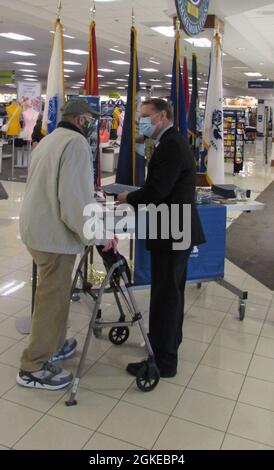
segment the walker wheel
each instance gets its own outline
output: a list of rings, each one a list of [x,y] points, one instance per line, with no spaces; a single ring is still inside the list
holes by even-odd
[[[109,332],[109,338],[111,342],[115,345],[120,345],[126,342],[129,336],[129,328],[127,327],[113,327]]]
[[[67,407],[74,406],[78,405],[77,404],[77,400],[73,399],[74,400],[67,400],[65,403]]]
[[[139,389],[144,392],[148,392],[153,390],[157,385],[159,382],[160,378],[160,374],[156,364],[152,363],[146,363],[139,371],[136,377],[136,383]]]

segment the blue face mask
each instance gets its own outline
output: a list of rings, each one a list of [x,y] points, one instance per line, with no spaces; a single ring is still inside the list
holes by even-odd
[[[139,128],[140,134],[141,134],[147,137],[152,137],[152,136],[154,133],[156,126],[152,124],[151,117],[141,117],[140,120]]]

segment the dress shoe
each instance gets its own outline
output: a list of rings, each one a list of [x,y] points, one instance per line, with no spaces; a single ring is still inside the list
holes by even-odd
[[[136,377],[139,371],[143,366],[147,364],[147,361],[143,361],[135,363],[130,363],[128,364],[126,369],[129,374],[132,375]],[[177,370],[172,370],[168,371],[166,370],[162,370],[158,367],[160,373],[160,377],[163,378],[170,378],[176,376],[177,372]]]

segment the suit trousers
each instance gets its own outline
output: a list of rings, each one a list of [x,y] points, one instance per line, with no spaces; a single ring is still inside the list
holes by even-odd
[[[67,323],[70,305],[72,277],[72,273],[76,257],[76,255],[69,255],[41,252],[28,248],[38,268],[39,279],[35,297],[34,314],[33,312],[31,333],[28,346],[24,351],[21,360],[21,369],[26,371],[33,372],[42,368],[43,364],[49,360],[55,352],[63,346],[66,336]]]
[[[183,251],[159,252],[155,250],[151,250],[151,293],[149,319],[149,336],[156,360],[157,365],[162,373],[171,373],[176,372],[178,360],[178,349],[182,341],[183,336],[182,332],[184,316],[184,297],[187,272],[187,265],[191,249]]]

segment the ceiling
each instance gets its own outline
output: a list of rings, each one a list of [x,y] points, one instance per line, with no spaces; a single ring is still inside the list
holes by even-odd
[[[136,26],[138,33],[138,54],[141,82],[145,84],[153,84],[151,79],[155,78],[160,81],[154,82],[154,95],[168,95],[170,78],[165,76],[171,73],[174,39],[162,35],[152,30],[152,26],[172,26],[172,19],[167,15],[174,10],[174,0],[128,0],[102,1],[96,0],[96,27],[99,67],[114,69],[114,73],[98,72],[104,76],[100,79],[101,93],[106,94],[117,87],[125,87],[127,83],[118,80],[127,80],[129,65],[115,65],[108,62],[115,59],[129,61],[129,41],[132,10],[134,6]],[[266,0],[211,0],[209,13],[215,14],[225,22],[224,49],[224,86],[226,94],[254,95],[247,88],[247,78],[243,72],[261,72],[263,77],[274,79],[274,3]],[[45,90],[51,50],[53,25],[56,17],[57,0],[12,0],[7,7],[7,0],[0,0],[0,33],[13,32],[33,37],[36,41],[16,41],[0,37],[0,70],[16,70],[16,80],[24,80],[23,74],[33,74],[33,72],[24,72],[19,69],[36,70]],[[65,49],[79,49],[87,51],[88,43],[88,28],[90,20],[90,9],[93,3],[91,0],[63,0],[61,17],[66,33],[75,39],[65,38]],[[198,57],[199,71],[201,75],[200,88],[206,88],[205,83],[208,71],[209,48],[195,48],[183,40],[187,37],[182,31],[182,41],[181,54],[190,57],[194,49]],[[67,72],[66,85],[68,93],[78,92],[72,87],[85,76],[86,57],[65,52],[65,60],[80,62],[81,65],[64,67],[74,72]],[[21,57],[6,53],[11,50],[20,50],[32,52],[37,55],[32,57]],[[28,67],[13,64],[18,61],[32,62],[38,65]],[[199,36],[212,38],[213,30],[206,30]],[[147,67],[156,68],[158,72],[150,73],[140,70]],[[0,92],[10,92],[11,88],[0,85]],[[116,46],[126,54],[109,51]],[[160,65],[149,62],[152,56]],[[125,90],[119,88],[121,95],[125,94]],[[202,97],[205,90],[200,90]],[[188,66],[191,70],[191,60]],[[232,67],[247,67],[241,69]]]

